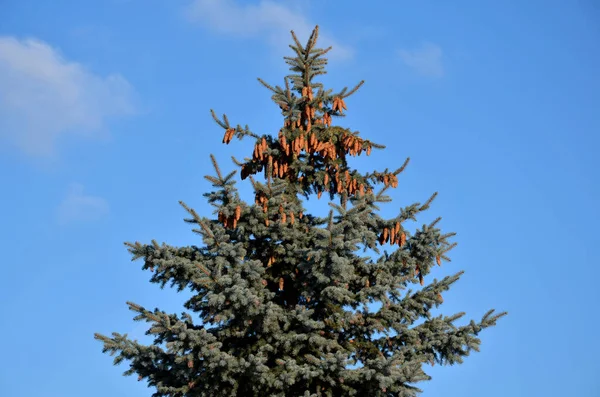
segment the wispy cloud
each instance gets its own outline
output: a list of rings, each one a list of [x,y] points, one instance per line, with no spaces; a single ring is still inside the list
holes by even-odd
[[[256,4],[245,4],[231,0],[194,0],[187,9],[187,16],[191,21],[199,23],[217,33],[238,37],[256,37],[264,39],[279,52],[289,50],[288,46],[291,42],[290,29],[294,31],[303,45],[316,25],[310,23],[299,7],[292,7],[293,2],[278,2],[267,0],[262,0]],[[347,59],[352,57],[354,53],[353,49],[338,42],[325,34],[319,33],[319,46],[323,48],[333,46],[332,51],[328,54],[330,59]]]
[[[411,68],[417,73],[427,77],[438,78],[444,76],[444,69],[442,59],[443,53],[440,47],[432,43],[424,43],[421,47],[411,50],[401,49],[398,53],[404,64]]]
[[[84,193],[84,186],[80,184],[71,184],[68,193],[57,209],[57,219],[60,224],[66,224],[74,222],[86,222],[98,220],[105,216],[109,213],[109,206],[107,201],[101,197],[90,195]]]
[[[20,39],[9,36],[0,36],[0,139],[10,142],[29,155],[43,157],[54,155],[57,142],[66,135],[90,138],[102,137],[106,132],[105,124],[109,117],[128,115],[134,112],[132,87],[124,78],[117,74],[104,77],[96,75],[86,70],[81,64],[64,59],[58,51],[46,43],[33,39]]]

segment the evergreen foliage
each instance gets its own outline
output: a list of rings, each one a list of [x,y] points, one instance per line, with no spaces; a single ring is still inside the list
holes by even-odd
[[[429,208],[435,194],[423,204],[418,203],[402,208],[394,219],[384,219],[378,215],[378,203],[390,201],[385,191],[398,185],[398,177],[409,161],[398,169],[361,173],[349,167],[348,158],[384,148],[352,131],[332,124],[347,109],[345,100],[363,84],[334,93],[313,79],[325,73],[325,55],[330,49],[316,49],[318,26],[303,47],[292,32],[295,56],[285,58],[292,72],[282,88],[259,81],[272,92],[272,99],[281,108],[285,123],[277,136],[259,135],[211,114],[225,132],[223,142],[227,144],[235,137],[256,140],[252,157],[236,162],[241,169],[241,179],[250,178],[255,194],[255,203],[242,202],[236,188],[235,171],[223,176],[213,156],[215,176],[206,176],[214,190],[204,195],[216,209],[216,219],[205,218],[181,202],[190,217],[187,221],[202,238],[204,246],[175,247],[163,244],[126,243],[134,259],[143,259],[143,269],[153,272],[150,282],[192,291],[192,297],[184,304],[187,311],[178,316],[128,303],[130,309],[137,313],[135,320],[148,322],[154,345],[146,346],[115,332],[111,337],[95,334],[118,364],[126,359],[131,364],[125,375],[135,375],[157,389],[153,396],[388,396],[409,397],[418,395],[417,383],[431,379],[424,371],[424,365],[459,363],[480,345],[479,332],[505,314],[486,313],[481,321],[459,326],[454,324],[464,313],[447,316],[433,316],[430,311],[442,303],[442,295],[463,273],[424,284],[434,266],[450,260],[446,254],[457,244],[448,241],[455,233],[442,233],[437,226],[439,219],[411,233],[403,224]],[[302,199],[325,193],[329,195],[331,210],[324,218],[305,212]],[[252,176],[264,172],[263,183]],[[381,303],[377,311],[367,305]],[[367,251],[376,254],[375,260],[367,255]],[[384,245],[392,252],[379,250]],[[375,193],[376,185],[384,185]]]

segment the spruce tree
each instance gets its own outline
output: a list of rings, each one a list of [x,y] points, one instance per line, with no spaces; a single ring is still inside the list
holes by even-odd
[[[235,162],[241,169],[241,179],[250,179],[255,195],[254,203],[243,202],[236,187],[236,170],[224,176],[212,155],[215,175],[205,176],[215,189],[204,196],[215,209],[215,219],[206,218],[181,202],[204,245],[179,247],[162,244],[126,243],[134,259],[144,259],[143,269],[153,272],[150,282],[190,290],[193,296],[184,304],[187,311],[179,315],[128,303],[130,309],[137,313],[135,320],[148,322],[154,343],[148,347],[115,332],[111,337],[96,334],[107,352],[116,356],[115,365],[127,359],[131,364],[125,375],[135,375],[157,389],[153,396],[307,396],[415,396],[420,393],[417,383],[431,379],[423,369],[426,365],[459,363],[481,344],[477,334],[505,314],[486,313],[481,321],[459,326],[454,324],[464,313],[434,316],[431,311],[443,302],[442,296],[463,272],[438,280],[428,280],[433,267],[451,259],[446,255],[456,244],[448,241],[455,233],[442,233],[438,226],[439,219],[412,232],[404,224],[429,208],[435,194],[424,203],[406,206],[391,220],[378,216],[378,203],[391,201],[385,192],[398,185],[398,177],[408,162],[398,169],[362,173],[349,167],[348,158],[385,148],[333,122],[347,110],[345,100],[363,84],[334,93],[313,79],[325,73],[327,49],[316,49],[318,26],[303,47],[292,31],[294,57],[284,57],[293,73],[284,79],[284,88],[258,80],[273,93],[272,99],[281,109],[285,121],[277,135],[259,135],[211,114],[225,132],[223,142],[228,145],[233,138],[256,140],[251,158]],[[331,209],[325,217],[306,213],[302,200],[327,195]]]

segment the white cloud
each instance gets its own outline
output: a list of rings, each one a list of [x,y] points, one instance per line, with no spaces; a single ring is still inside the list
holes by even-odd
[[[444,74],[444,70],[442,60],[442,51],[440,47],[431,43],[424,43],[420,48],[413,50],[406,50],[404,49],[399,51],[399,55],[403,62],[418,73],[424,76],[431,77],[442,77]]]
[[[84,193],[84,186],[80,184],[71,184],[68,192],[66,196],[59,206],[57,212],[57,219],[60,224],[65,224],[73,222],[86,221],[93,221],[98,220],[109,213],[109,206],[107,201],[103,198],[96,196],[88,195]]]
[[[135,111],[132,100],[133,91],[128,82],[120,75],[98,76],[88,71],[80,64],[64,59],[58,51],[42,41],[31,39],[22,40],[8,36],[0,36],[0,139],[11,143],[29,155],[42,157],[54,155],[57,141],[67,135],[90,138],[101,137],[105,134],[105,121],[111,117],[131,114]]]
[[[290,52],[288,45],[292,43],[290,30],[294,30],[300,42],[304,45],[308,39],[315,25],[308,22],[306,17],[298,7],[292,9],[289,4],[294,2],[277,2],[269,0],[262,0],[257,4],[249,4],[243,5],[231,0],[194,0],[187,9],[187,15],[191,21],[197,22],[218,33],[240,37],[257,37],[265,39],[280,53],[284,51]],[[347,59],[353,56],[353,49],[337,42],[320,31],[317,45],[321,48],[334,47],[328,54],[330,59]]]

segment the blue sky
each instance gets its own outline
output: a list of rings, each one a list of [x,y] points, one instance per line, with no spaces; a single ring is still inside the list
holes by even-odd
[[[125,300],[180,313],[184,297],[150,284],[139,263],[131,263],[122,242],[158,240],[177,245],[199,243],[182,219],[186,215],[176,202],[181,199],[207,216],[210,212],[201,195],[210,187],[202,177],[211,172],[209,154],[214,152],[225,170],[234,169],[228,156],[249,154],[252,142],[221,145],[222,130],[210,119],[210,107],[258,133],[275,133],[281,124],[279,112],[255,77],[280,85],[287,70],[282,57],[289,54],[289,29],[295,29],[304,42],[315,23],[321,26],[322,45],[334,45],[326,85],[336,90],[367,80],[359,92],[347,100],[350,115],[339,123],[361,132],[362,136],[387,145],[387,149],[360,163],[364,170],[398,167],[408,155],[412,160],[383,215],[393,217],[400,206],[427,199],[434,190],[441,194],[420,224],[443,215],[442,229],[459,233],[451,262],[436,270],[436,278],[465,269],[465,276],[445,297],[444,314],[466,311],[468,318],[479,318],[491,307],[511,314],[482,335],[482,350],[460,366],[430,369],[434,381],[423,384],[424,396],[600,396],[597,359],[600,349],[595,337],[598,326],[598,231],[600,191],[598,149],[600,142],[600,7],[592,0],[417,1],[371,2],[152,0],[59,1],[3,0],[0,6],[0,177],[3,183],[0,246],[4,253],[0,298],[5,358],[0,365],[0,388],[6,396],[150,396],[144,384],[121,376],[126,366],[114,367],[92,333],[120,331],[142,339],[145,328],[133,322]]]

